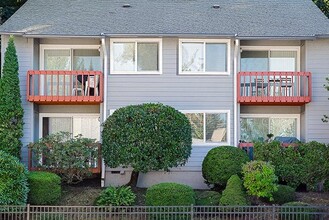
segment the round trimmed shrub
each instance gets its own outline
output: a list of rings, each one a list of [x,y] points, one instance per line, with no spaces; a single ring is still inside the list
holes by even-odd
[[[227,185],[225,189],[222,194],[222,196],[220,199],[220,204],[226,206],[234,206],[238,205],[240,206],[244,206],[249,204],[248,200],[247,200],[245,192],[243,188],[242,181],[239,177],[238,175],[235,175],[231,176],[227,183]]]
[[[242,169],[243,169],[244,183],[244,187],[246,188],[249,195],[265,198],[267,198],[271,201],[273,201],[273,193],[278,190],[277,189],[277,183],[278,179],[276,175],[275,176],[275,171],[274,166],[267,162],[261,161],[252,161],[245,164]]]
[[[192,188],[189,186],[183,184],[173,183],[160,183],[155,185],[154,185],[147,189],[146,196],[146,205],[151,206],[185,206],[193,204],[194,206],[195,202],[195,194]]]
[[[215,206],[219,205],[219,202],[221,195],[219,192],[213,191],[204,191],[202,192],[198,192],[196,195],[196,205],[201,206]]]
[[[296,196],[295,193],[295,189],[289,186],[285,185],[278,185],[277,191],[273,193],[273,199],[274,203],[282,205],[282,204],[294,201]]]
[[[96,199],[96,205],[101,206],[107,206],[111,205],[118,206],[129,206],[134,204],[136,197],[135,193],[132,191],[131,187],[127,186],[116,187],[110,186],[101,192],[100,196]]]
[[[28,195],[28,200],[30,204],[37,205],[52,205],[56,204],[59,200],[61,196],[61,178],[57,175],[53,173],[38,171],[34,171],[36,172],[30,172],[28,175],[28,180],[30,191]]]
[[[249,158],[245,151],[235,147],[231,146],[220,146],[222,147],[217,147],[210,150],[204,159],[202,165],[202,174],[207,184],[212,184],[221,186],[225,186],[228,180],[231,176],[236,174],[241,176],[242,166],[243,164],[249,161]]]
[[[0,205],[22,205],[26,204],[28,192],[29,191],[28,187],[27,176],[27,170],[23,164],[15,157],[7,153],[0,151]]]
[[[127,166],[131,166],[135,172],[147,172],[153,170],[169,170],[169,168],[185,164],[191,153],[191,146],[192,142],[191,131],[191,126],[189,121],[185,115],[172,107],[161,104],[150,104],[133,105],[121,108],[117,110],[110,116],[107,119],[103,125],[102,138],[103,142],[102,147],[102,153],[105,163],[110,167]]]

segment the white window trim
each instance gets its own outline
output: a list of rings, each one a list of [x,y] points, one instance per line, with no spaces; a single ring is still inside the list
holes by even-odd
[[[243,118],[270,118],[268,119],[275,118],[296,118],[297,120],[297,125],[296,138],[300,140],[300,115],[298,114],[240,114],[240,119]],[[241,126],[240,129],[241,131]]]
[[[227,115],[227,133],[226,131],[227,138],[227,142],[221,142],[207,143],[207,142],[195,144],[192,143],[192,146],[195,147],[210,147],[219,146],[230,145],[231,140],[230,137],[230,110],[177,110],[184,114],[189,113],[226,113]],[[110,109],[110,115],[112,115],[115,111],[117,109]],[[205,131],[206,126],[205,125],[206,121],[204,119],[204,131]],[[205,132],[204,132],[204,136],[205,136]]]
[[[70,50],[70,55],[71,63],[70,70],[72,70],[72,66],[73,62],[72,63],[73,58],[72,54],[72,50],[77,49],[100,49],[100,45],[66,45],[48,44],[40,44],[40,60],[39,58],[40,64],[39,63],[40,70],[44,70],[44,51],[48,49],[49,50],[53,49],[60,50]],[[102,58],[101,53],[100,54],[100,58]]]
[[[240,49],[240,53],[243,51],[295,51],[297,52],[297,56],[296,71],[299,72],[300,70],[301,61],[300,58],[300,46],[241,46]],[[241,68],[241,64],[240,63],[239,69]],[[241,60],[241,55],[240,58]]]
[[[179,75],[230,75],[231,67],[231,40],[229,39],[179,39],[179,66],[178,64],[179,71]],[[205,43],[219,43],[223,44],[224,43],[227,45],[226,50],[227,48],[226,55],[227,53],[226,61],[227,71],[225,72],[209,72],[205,71],[205,63],[204,66],[204,70],[201,72],[192,72],[182,71],[182,43],[203,43],[205,48]],[[205,54],[206,52],[204,47],[203,56],[204,56],[204,60],[206,63],[205,58],[206,60]]]
[[[120,38],[116,39],[110,39],[110,74],[115,75],[161,75],[162,73],[162,40],[161,38],[157,39],[153,38],[147,39],[149,38]],[[134,71],[114,71],[113,66],[114,65],[112,57],[113,57],[113,44],[116,43],[135,43],[135,56],[136,62]],[[146,43],[158,43],[158,71],[137,71],[137,43],[141,43],[139,42]]]
[[[192,146],[194,147],[198,147],[198,146],[202,147],[206,146],[207,147],[222,146],[226,145],[230,145],[231,140],[230,137],[230,110],[181,110],[179,111],[185,114],[188,113],[201,113],[205,114],[210,113],[226,113],[227,115],[227,128],[226,135],[227,141],[225,142],[208,142],[193,144],[192,142]],[[206,120],[204,120],[203,128],[204,136],[204,142],[206,138],[205,139],[206,131],[205,133],[206,125]]]
[[[100,115],[101,114],[93,113],[87,113],[89,114],[83,113],[82,114],[76,113],[39,113],[39,138],[42,138],[43,128],[43,118],[45,117],[49,117],[66,118],[83,117],[87,117],[85,118],[92,117],[94,118],[98,117],[99,119]],[[72,134],[72,131],[71,132]]]

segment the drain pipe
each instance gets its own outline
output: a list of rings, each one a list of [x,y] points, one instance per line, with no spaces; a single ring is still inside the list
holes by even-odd
[[[102,123],[106,121],[107,117],[107,89],[108,71],[108,53],[106,43],[106,38],[104,34],[102,32],[103,39],[102,37],[101,42],[103,53],[103,70],[104,68],[103,77],[104,81],[102,82],[104,83],[103,88],[104,88],[103,91],[104,92],[103,97],[103,117],[101,121]],[[102,158],[101,177],[101,187],[104,187],[105,185],[105,168],[106,170],[105,164],[103,159]]]
[[[238,85],[237,84],[237,77],[239,65],[239,59],[240,45],[240,41],[239,39],[235,39],[234,58],[234,90],[233,95],[234,93],[234,146],[238,147],[238,120],[239,122],[238,112],[237,93],[237,86],[240,86]]]

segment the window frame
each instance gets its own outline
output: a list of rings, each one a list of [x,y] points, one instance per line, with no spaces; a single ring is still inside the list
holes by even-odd
[[[300,46],[241,46],[240,49],[239,60],[240,58],[239,66],[239,70],[241,70],[241,53],[244,51],[267,51],[268,53],[268,62],[270,58],[270,52],[273,51],[296,51],[297,53],[297,57],[296,68],[295,72],[299,72],[300,70],[301,61],[300,50]],[[270,72],[270,70],[266,70],[266,71]]]
[[[270,119],[281,118],[295,118],[297,119],[296,126],[297,124],[296,138],[300,140],[301,131],[300,126],[301,125],[300,118],[301,117],[300,114],[240,114],[240,118],[239,123],[241,123],[241,120],[243,118],[266,118]],[[239,126],[239,141],[241,138],[241,124]],[[269,131],[271,125],[269,123]]]
[[[179,110],[180,112],[184,114],[191,113],[198,113],[209,114],[226,113],[227,115],[227,125],[226,130],[227,128],[226,135],[227,141],[225,142],[206,142],[206,120],[203,121],[203,132],[204,136],[203,143],[192,143],[192,146],[208,147],[219,146],[230,145],[231,140],[230,137],[230,110]]]
[[[116,38],[118,39],[113,38],[115,39],[110,39],[110,75],[161,75],[162,73],[162,61],[163,63],[162,56],[162,38]],[[115,71],[113,67],[114,66],[113,55],[113,44],[115,43],[134,43],[135,45],[135,57],[136,61],[134,69],[134,71]],[[137,43],[158,43],[158,71],[138,71],[137,68]]]
[[[179,61],[178,69],[179,67],[178,74],[181,75],[209,75],[230,75],[231,69],[231,40],[229,39],[179,39],[179,51],[178,55]],[[203,43],[204,50],[203,51],[204,63],[204,67],[202,72],[190,72],[182,71],[182,44],[184,43]],[[207,43],[211,43],[226,44],[226,66],[227,70],[224,72],[208,72],[205,70],[206,66],[206,45]]]
[[[72,71],[73,69],[73,55],[72,51],[75,49],[89,49],[94,50],[92,49],[99,50],[101,46],[99,45],[71,45],[53,44],[40,44],[40,53],[39,66],[40,70],[46,70],[44,69],[45,53],[44,55],[45,50],[70,50],[70,63],[71,61],[70,70],[67,71]],[[101,69],[103,69],[102,57],[102,53],[100,51],[100,61]]]

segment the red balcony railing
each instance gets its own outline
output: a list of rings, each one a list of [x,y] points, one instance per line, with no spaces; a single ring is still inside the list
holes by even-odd
[[[27,74],[27,101],[34,102],[40,104],[95,104],[103,102],[103,74],[99,71],[40,71],[30,70]]]
[[[302,105],[311,102],[312,90],[311,72],[238,72],[238,84],[237,88],[238,98],[238,102],[244,105]]]

